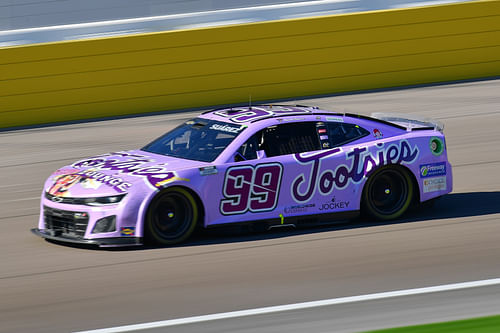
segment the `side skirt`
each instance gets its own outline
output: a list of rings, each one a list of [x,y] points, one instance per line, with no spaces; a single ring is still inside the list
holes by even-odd
[[[233,222],[209,225],[204,228],[211,229],[222,227],[228,227],[233,226],[237,227],[244,226],[250,226],[252,229],[262,231],[279,227],[290,227],[305,228],[315,226],[339,224],[340,223],[345,223],[351,219],[358,217],[361,211],[357,210],[355,211],[347,211],[335,213],[330,213],[306,215],[283,217],[268,219],[251,220],[242,222]]]

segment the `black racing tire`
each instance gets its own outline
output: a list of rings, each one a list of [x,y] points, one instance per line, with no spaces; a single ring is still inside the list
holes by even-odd
[[[163,245],[173,245],[185,241],[192,233],[196,227],[199,216],[199,209],[195,199],[191,193],[186,189],[178,187],[173,187],[162,191],[150,203],[146,217],[145,230],[145,237],[148,242]]]
[[[414,195],[414,185],[411,177],[408,171],[402,167],[394,166],[380,168],[372,174],[367,181],[363,190],[362,201],[362,208],[363,212],[379,220],[388,220],[397,219],[405,213],[412,203]]]

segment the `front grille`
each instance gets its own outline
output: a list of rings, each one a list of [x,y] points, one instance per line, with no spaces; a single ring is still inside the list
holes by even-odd
[[[45,229],[55,236],[62,236],[83,238],[89,221],[88,213],[84,212],[74,212],[55,209],[44,206],[44,215]]]

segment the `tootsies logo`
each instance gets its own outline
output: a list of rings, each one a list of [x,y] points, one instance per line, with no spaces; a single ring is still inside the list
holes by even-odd
[[[291,187],[291,191],[293,198],[296,202],[305,202],[311,199],[317,190],[323,195],[327,195],[331,193],[334,188],[341,189],[345,188],[349,182],[358,183],[366,176],[367,177],[379,167],[384,165],[391,164],[413,163],[417,157],[419,152],[417,146],[411,146],[405,139],[396,144],[392,144],[385,148],[383,144],[377,145],[381,149],[373,153],[367,151],[367,147],[355,148],[346,154],[346,159],[351,161],[350,166],[343,164],[338,165],[335,169],[326,169],[320,174],[322,160],[342,152],[342,148],[337,148],[319,153],[307,154],[295,154],[294,157],[301,165],[311,165],[308,179],[305,174],[301,174],[293,180]]]
[[[176,174],[171,171],[167,171],[166,167],[161,166],[143,167],[144,164],[154,162],[156,160],[149,159],[145,156],[132,154],[125,152],[119,152],[113,154],[115,156],[127,157],[131,158],[125,161],[111,158],[104,158],[105,155],[95,157],[74,163],[72,166],[78,168],[93,168],[92,173],[97,169],[118,171],[125,174],[129,174],[133,176],[139,176],[144,178],[150,184],[154,187],[158,187],[161,186],[160,182],[165,182],[166,180],[175,178]],[[85,174],[86,177],[98,178],[98,174]],[[126,187],[116,187],[121,192],[126,191]]]

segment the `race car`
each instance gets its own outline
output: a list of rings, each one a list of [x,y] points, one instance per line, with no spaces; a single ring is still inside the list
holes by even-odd
[[[315,107],[262,105],[218,109],[206,112],[182,124],[138,150],[116,152],[83,159],[57,170],[46,180],[42,194],[38,228],[31,230],[38,236],[57,241],[105,246],[139,245],[146,243],[170,245],[185,241],[197,226],[208,228],[233,224],[263,225],[268,228],[286,225],[300,226],[348,219],[363,213],[374,219],[387,220],[400,218],[413,205],[445,195],[452,190],[452,169],[448,159],[442,124],[436,121],[411,117],[378,114],[366,116],[325,111]]]

